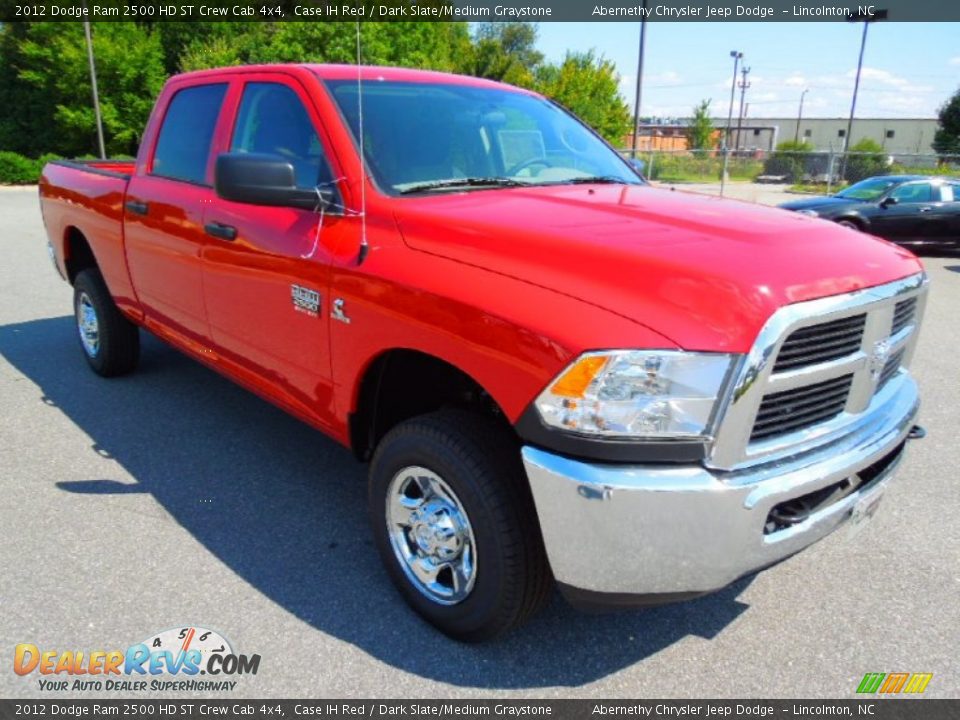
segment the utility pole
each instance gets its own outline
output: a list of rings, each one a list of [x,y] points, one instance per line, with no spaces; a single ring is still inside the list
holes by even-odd
[[[631,157],[636,160],[640,121],[641,122],[640,114],[642,91],[642,84],[644,57],[646,26],[646,12],[648,0],[643,0],[639,43],[635,101],[634,108],[634,122],[632,142],[632,150]]]
[[[800,126],[802,118],[803,107],[805,95],[809,92],[809,89],[805,89],[802,93],[800,99],[798,112],[796,129],[795,136],[795,145],[799,144],[799,140]]]
[[[97,132],[99,153],[101,160],[106,158],[102,121],[98,92],[97,79],[91,34],[91,30],[89,21],[84,21],[83,24],[85,34],[93,101]],[[86,3],[84,0],[84,9],[86,9]]]
[[[744,66],[741,70],[742,80],[739,84],[741,90],[740,105],[735,143],[734,144],[734,150],[738,152],[740,145],[742,124],[744,117],[744,102],[746,89],[750,87],[750,83],[746,80],[751,70],[749,67]]]
[[[841,167],[840,179],[844,178],[846,170],[852,131],[852,125],[855,113],[856,105],[866,43],[869,24],[887,18],[889,12],[885,9],[878,9],[871,13],[859,12],[855,15],[851,14],[847,18],[847,22],[864,22],[863,30],[854,87],[850,111],[843,148],[844,152]]]
[[[727,123],[724,129],[721,149],[723,156],[723,164],[721,178],[720,196],[723,197],[728,171],[729,147],[729,138],[732,121],[732,116],[735,94],[737,75],[739,62],[743,57],[743,53],[735,50],[730,52],[730,57],[734,58],[733,76],[731,86],[730,99]]]

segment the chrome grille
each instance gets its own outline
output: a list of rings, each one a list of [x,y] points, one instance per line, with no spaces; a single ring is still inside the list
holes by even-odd
[[[912,323],[916,314],[917,298],[913,297],[896,303],[892,324],[891,335],[895,335],[908,325]]]
[[[838,378],[789,390],[766,395],[758,411],[750,439],[755,441],[790,432],[833,418],[842,412],[846,404],[853,379],[853,375],[846,375]]]
[[[793,332],[782,345],[774,367],[774,372],[782,372],[825,362],[847,356],[860,349],[867,314],[857,315],[799,329]]]
[[[877,386],[878,393],[896,373],[900,367],[906,350],[902,348],[891,355],[885,364],[880,374]]]
[[[762,328],[753,347],[743,359],[722,410],[707,464],[711,467],[728,471],[801,453],[844,436],[869,423],[884,408],[907,375],[899,370],[909,366],[926,302],[928,284],[924,274],[918,274],[883,285],[789,305],[775,312]]]

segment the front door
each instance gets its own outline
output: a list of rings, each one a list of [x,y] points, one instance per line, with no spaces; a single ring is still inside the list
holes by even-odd
[[[878,207],[871,218],[871,232],[889,240],[900,243],[915,241],[920,234],[924,221],[924,213],[928,212],[933,198],[931,184],[926,181],[904,183],[894,188],[886,197],[896,199],[896,204]]]
[[[328,291],[332,250],[350,224],[333,212],[322,213],[296,208],[259,206],[218,199],[204,217],[205,226],[214,233],[204,252],[204,292],[208,318],[217,354],[266,384],[269,392],[296,411],[323,425],[332,424],[333,408],[329,345],[330,299]],[[267,153],[284,157],[294,164],[298,185],[307,189],[334,183],[319,129],[319,120],[306,93],[290,78],[259,74],[243,83],[228,148],[230,152]]]

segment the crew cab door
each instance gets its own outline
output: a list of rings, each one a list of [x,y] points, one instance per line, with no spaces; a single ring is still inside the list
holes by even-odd
[[[329,343],[330,300],[328,291],[332,250],[345,232],[344,218],[332,207],[323,213],[299,208],[262,206],[216,198],[203,218],[210,242],[204,247],[204,295],[215,351],[284,404],[322,425],[332,425],[333,411]],[[334,177],[319,119],[309,96],[295,79],[280,74],[259,73],[244,76],[231,102],[230,127],[224,138],[222,152],[263,153],[282,156],[294,165],[298,187],[333,186]]]
[[[930,212],[933,199],[933,189],[928,181],[904,183],[891,190],[886,197],[896,199],[896,204],[876,207],[871,216],[871,232],[895,242],[911,242],[922,236],[922,230],[925,226],[924,215]]]
[[[208,333],[201,278],[201,255],[208,238],[203,229],[203,213],[206,205],[214,199],[210,169],[211,150],[229,84],[219,83],[181,86],[159,101],[158,109],[162,114],[153,146],[145,149],[146,161],[139,164],[128,185],[124,213],[125,250],[133,285],[147,318],[201,345],[206,346]]]

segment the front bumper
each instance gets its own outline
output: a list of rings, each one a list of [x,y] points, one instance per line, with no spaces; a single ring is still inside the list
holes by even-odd
[[[836,530],[857,508],[872,505],[880,496],[899,461],[919,406],[916,383],[904,372],[889,389],[883,402],[856,431],[834,442],[796,456],[735,471],[712,470],[699,465],[622,465],[581,462],[525,445],[522,452],[552,570],[562,590],[577,604],[646,604],[672,601],[717,590],[744,576],[783,560]],[[799,498],[821,498],[801,520],[787,525],[770,520]]]

